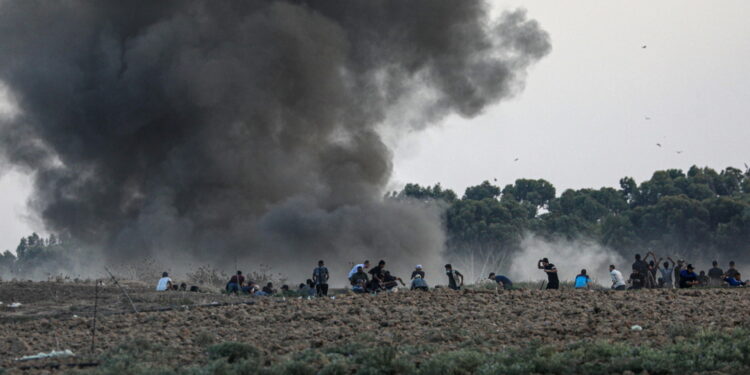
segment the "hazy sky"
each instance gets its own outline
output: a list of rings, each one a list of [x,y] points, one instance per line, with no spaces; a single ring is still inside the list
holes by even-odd
[[[530,18],[537,19],[551,35],[553,52],[531,69],[525,90],[514,100],[502,103],[474,119],[448,118],[441,125],[400,138],[395,144],[393,187],[398,189],[405,182],[428,184],[439,182],[461,194],[466,186],[497,178],[496,184],[512,183],[516,178],[546,178],[560,190],[567,188],[617,186],[620,177],[631,176],[640,182],[657,169],[672,168],[686,169],[693,164],[722,168],[750,163],[750,125],[750,69],[750,28],[747,24],[750,2],[745,0],[699,1],[678,0],[642,1],[493,1],[498,11],[506,7],[526,7]],[[34,230],[43,232],[39,225],[29,221],[26,206],[28,178],[5,168],[0,177],[0,249],[14,249],[20,237]],[[0,114],[7,110],[0,98]]]

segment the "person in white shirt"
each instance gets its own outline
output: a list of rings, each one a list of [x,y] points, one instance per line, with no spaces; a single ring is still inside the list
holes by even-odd
[[[367,272],[366,271],[369,267],[369,260],[365,260],[362,264],[358,264],[353,267],[348,274],[347,279],[351,279],[354,274],[357,273],[358,268],[361,267],[363,271]]]
[[[624,290],[626,289],[626,285],[623,277],[620,271],[616,270],[614,265],[610,265],[609,267],[610,273],[612,280],[612,289],[617,290]]]
[[[170,290],[172,287],[172,282],[171,278],[168,277],[168,273],[167,272],[163,272],[162,277],[158,282],[156,287],[156,291],[163,291]]]

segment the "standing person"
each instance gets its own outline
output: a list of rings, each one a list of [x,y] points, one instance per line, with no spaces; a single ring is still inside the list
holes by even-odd
[[[559,280],[556,267],[549,262],[548,258],[544,258],[538,261],[538,268],[543,270],[548,276],[548,281],[546,289],[559,289]]]
[[[660,257],[657,263],[657,267],[661,274],[660,283],[661,288],[674,288],[673,280],[673,276],[675,267],[675,262],[668,256],[667,258],[669,262],[665,261],[662,265],[664,267],[659,267],[659,263],[664,259]],[[670,261],[671,263],[671,268],[670,265]]]
[[[611,279],[612,279],[612,289],[617,290],[624,290],[626,289],[626,285],[623,277],[620,271],[616,270],[614,265],[610,265],[609,267]]]
[[[688,264],[686,268],[680,272],[680,277],[679,288],[690,288],[694,286],[699,284],[698,277],[695,273],[692,264]]]
[[[511,280],[505,276],[503,275],[496,275],[494,272],[489,274],[489,279],[495,281],[498,285],[504,289],[509,290],[513,289],[513,284]]]
[[[640,254],[635,254],[635,261],[632,266],[632,269],[638,270],[639,273],[645,276],[648,271],[648,263],[642,259]]]
[[[576,276],[575,281],[575,289],[589,289],[589,285],[591,281],[590,277],[587,274],[587,273],[586,269],[582,269],[580,274]]]
[[[416,265],[415,269],[412,273],[411,275],[411,279],[413,279],[418,275],[423,279],[425,279],[426,274],[425,273],[423,270],[423,269],[422,265]]]
[[[172,289],[172,285],[173,283],[171,278],[169,277],[167,272],[163,272],[162,277],[158,280],[156,288],[156,291],[163,291],[170,290]]]
[[[448,276],[449,283],[448,287],[454,290],[459,290],[463,285],[463,275],[458,271],[453,269],[451,264],[445,264],[446,275]]]
[[[314,269],[313,274],[313,280],[315,287],[316,292],[319,297],[323,296],[327,296],[328,288],[329,271],[324,265],[324,261],[319,259],[318,267]]]
[[[736,270],[734,261],[730,261],[729,264],[729,269],[725,272],[726,277],[732,278],[736,277],[734,276],[740,272]]]
[[[708,272],[709,282],[709,286],[714,287],[722,286],[722,282],[724,277],[724,271],[718,267],[718,261],[714,260],[712,263],[712,268]]]
[[[348,274],[348,279],[352,280],[351,279],[354,274],[357,273],[358,268],[362,268],[363,271],[367,272],[366,270],[369,268],[370,264],[369,260],[365,260],[362,264],[358,264],[353,267]]]

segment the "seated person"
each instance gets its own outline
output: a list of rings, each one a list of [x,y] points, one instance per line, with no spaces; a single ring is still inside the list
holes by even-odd
[[[172,286],[172,281],[169,277],[167,272],[163,272],[162,276],[157,283],[156,290],[157,291],[164,291],[171,290]]]
[[[367,292],[366,285],[366,281],[362,279],[357,279],[356,283],[352,286],[352,291],[356,293],[365,293]]]
[[[182,284],[181,282],[179,289],[182,291],[187,291],[187,285],[184,281]]]
[[[632,290],[639,289],[643,288],[645,281],[645,275],[641,274],[638,269],[634,268],[633,268],[632,272],[628,281],[628,283],[632,286],[628,287],[628,290]]]
[[[741,280],[741,276],[740,273],[736,273],[735,272],[734,277],[726,277],[723,281],[727,282],[730,287],[739,287],[744,286],[747,284],[745,282]]]
[[[576,276],[575,281],[575,289],[588,289],[590,284],[591,280],[587,273],[586,269],[582,269],[580,274]]]
[[[698,276],[698,286],[699,286],[703,287],[708,286],[710,280],[705,271],[700,271],[699,275]]]
[[[679,284],[679,288],[691,288],[699,283],[698,279],[698,275],[694,272],[694,268],[692,264],[688,264],[686,268],[679,273],[680,277]]]
[[[302,284],[299,284],[297,292],[299,296],[306,297],[311,296],[313,293],[314,295],[314,290],[310,288],[309,284],[304,283],[300,283]],[[313,291],[313,292],[311,295],[311,291]]]
[[[513,288],[513,284],[511,280],[505,276],[503,275],[496,275],[494,272],[489,274],[489,279],[495,281],[498,285],[504,289],[509,290]]]
[[[417,290],[428,291],[429,289],[428,285],[425,280],[421,277],[422,276],[418,274],[414,276],[414,278],[411,283],[411,290]]]
[[[423,269],[422,265],[416,265],[415,270],[412,272],[411,279],[413,279],[418,275],[423,279],[424,279],[426,275]]]
[[[351,285],[355,286],[358,285],[362,280],[366,285],[369,281],[369,279],[367,273],[366,274],[362,268],[363,267],[358,267],[356,272],[354,273],[350,279]]]
[[[260,288],[255,282],[248,280],[246,284],[247,285],[242,286],[241,289],[244,293],[250,294],[252,295],[261,290],[260,289]]]
[[[273,284],[270,282],[269,281],[265,287],[263,287],[262,291],[268,295],[272,295],[276,293],[276,291],[277,290],[273,289]]]
[[[400,282],[402,286],[406,286],[405,285],[402,279],[398,277],[391,275],[389,271],[384,271],[383,276],[384,274],[384,278],[383,280],[385,289],[387,290],[391,290],[396,287],[397,287],[399,282]]]
[[[238,270],[236,274],[231,277],[226,286],[227,293],[233,293],[237,294],[242,287],[245,281],[245,279],[241,271]]]

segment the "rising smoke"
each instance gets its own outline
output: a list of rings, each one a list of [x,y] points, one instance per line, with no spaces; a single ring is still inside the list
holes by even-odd
[[[410,265],[418,262],[437,267],[444,240],[438,209],[415,203],[382,202],[382,194],[391,174],[392,158],[378,131],[382,126],[417,130],[453,113],[469,117],[521,90],[527,68],[550,51],[548,35],[522,11],[504,13],[497,21],[489,18],[488,5],[479,0],[199,1],[28,1],[0,1],[0,80],[9,88],[19,112],[0,121],[0,142],[3,160],[34,175],[31,209],[40,216],[49,231],[68,234],[95,250],[101,261],[112,263],[152,256],[171,262],[208,262],[227,266],[239,257],[240,264],[271,264],[286,272],[307,271],[319,257],[333,266],[375,257]]]

